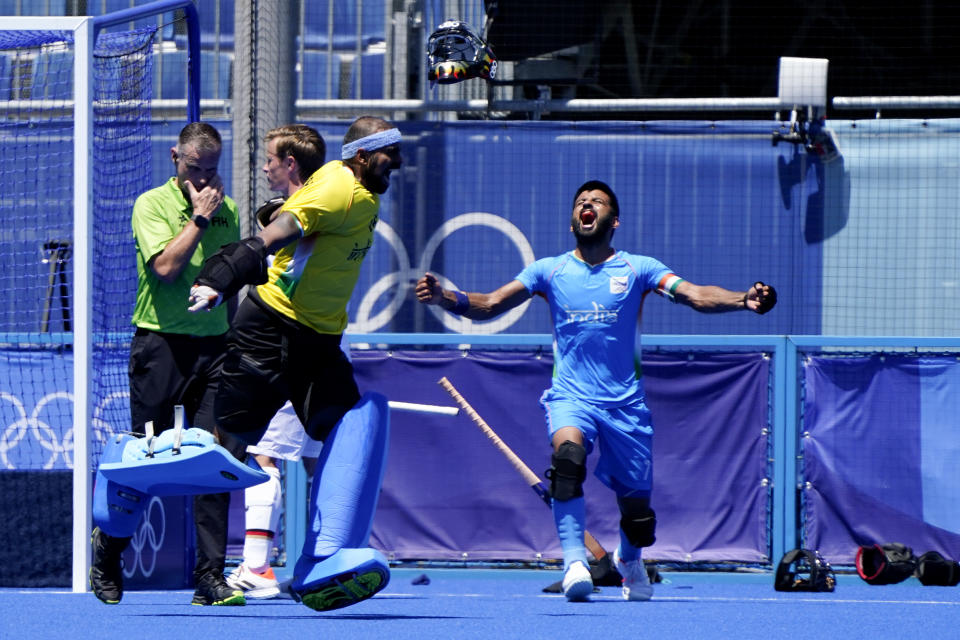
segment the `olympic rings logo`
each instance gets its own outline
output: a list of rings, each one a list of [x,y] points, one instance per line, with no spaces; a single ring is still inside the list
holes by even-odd
[[[56,391],[43,396],[37,403],[29,415],[22,400],[11,393],[0,391],[0,402],[6,402],[13,406],[17,419],[5,427],[0,435],[0,464],[7,469],[17,469],[16,460],[12,452],[19,447],[27,445],[31,438],[39,444],[39,451],[43,452],[42,469],[54,469],[61,457],[65,468],[73,469],[74,435],[72,423],[67,422],[62,430],[62,437],[50,423],[41,419],[46,409],[61,401],[70,405],[63,413],[68,416],[72,416],[73,393],[65,391]],[[102,445],[118,431],[105,418],[105,412],[114,402],[127,400],[130,391],[125,390],[111,393],[102,400],[95,409],[91,422],[93,437]],[[29,465],[34,467],[34,462],[31,458]]]
[[[61,441],[59,434],[46,422],[40,419],[40,415],[48,405],[60,400],[64,400],[71,405],[66,414],[72,414],[72,394],[65,392],[53,392],[41,398],[28,416],[23,402],[16,396],[6,392],[0,392],[0,400],[11,404],[19,416],[17,420],[7,426],[0,438],[0,461],[8,470],[17,468],[11,460],[10,451],[19,446],[29,434],[38,443],[46,458],[42,464],[42,469],[52,469],[59,458],[62,457],[67,466],[72,468],[73,434],[72,427],[66,430]]]
[[[128,405],[129,395],[129,390],[126,389],[121,391],[115,391],[107,395],[95,408],[91,421],[92,433],[102,447],[117,432],[109,422],[104,417],[107,409],[114,403],[119,401],[124,403],[120,411],[128,417],[123,427],[119,431],[129,431],[129,409]]]
[[[156,567],[159,554],[164,542],[166,525],[166,516],[163,504],[160,498],[153,496],[150,501],[135,532],[131,538],[129,549],[135,554],[132,562],[124,564],[123,575],[129,579],[139,570],[144,578],[149,578],[153,573]]]
[[[488,227],[504,234],[517,250],[524,268],[535,260],[534,252],[526,237],[514,224],[502,217],[490,213],[472,212],[459,215],[445,222],[430,237],[425,247],[418,266],[412,270],[409,256],[399,236],[391,226],[380,220],[375,230],[390,246],[397,259],[398,269],[380,278],[369,288],[360,301],[356,314],[356,319],[347,328],[348,333],[373,333],[389,323],[399,310],[406,298],[411,285],[427,271],[433,273],[444,288],[459,289],[452,281],[429,268],[437,250],[445,239],[455,232],[473,226]],[[450,331],[466,334],[492,334],[506,329],[522,317],[531,301],[527,300],[494,321],[478,322],[448,313],[438,306],[428,306],[429,311]],[[392,291],[393,295],[388,304],[376,314],[371,316],[374,305],[386,291]]]

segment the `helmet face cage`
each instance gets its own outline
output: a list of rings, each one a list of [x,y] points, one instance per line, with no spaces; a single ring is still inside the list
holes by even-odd
[[[428,78],[431,83],[450,84],[476,77],[487,79],[495,77],[497,64],[494,54],[488,45],[472,31],[466,23],[455,21],[447,21],[438,26],[428,39],[427,47]]]
[[[817,550],[796,549],[787,553],[779,565],[775,580],[775,588],[779,591],[822,591],[833,592],[836,584],[836,578],[830,565]]]

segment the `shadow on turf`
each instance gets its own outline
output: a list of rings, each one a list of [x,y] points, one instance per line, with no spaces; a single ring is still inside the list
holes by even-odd
[[[321,613],[297,615],[280,615],[272,614],[259,616],[251,615],[223,614],[220,608],[215,616],[219,619],[238,619],[247,620],[259,618],[274,620],[325,619],[338,620],[378,621],[401,620],[451,620],[482,619],[472,616],[445,616],[381,614],[325,614]],[[130,617],[155,618],[186,618],[207,617],[203,614],[188,614],[167,613],[163,614],[137,614]]]
[[[594,587],[615,586],[620,587],[622,583],[622,577],[612,563],[610,554],[606,554],[599,560],[590,560],[589,568]],[[657,568],[654,564],[645,564],[651,584],[656,584],[663,581]],[[562,580],[541,589],[545,593],[562,593],[562,588]]]

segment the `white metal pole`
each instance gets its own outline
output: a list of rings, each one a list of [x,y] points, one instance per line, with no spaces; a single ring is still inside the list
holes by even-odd
[[[95,38],[93,20],[86,18],[74,29],[74,191],[73,261],[74,265],[73,378],[73,433],[74,449],[73,490],[73,559],[72,592],[85,592],[88,588],[87,576],[91,560],[91,549],[89,539],[92,523],[92,493],[91,460],[89,445],[91,417],[90,389],[92,333],[91,329],[92,233],[92,211],[93,175],[91,170],[93,130],[92,55]]]
[[[92,231],[90,214],[92,202],[92,73],[94,26],[90,17],[31,16],[27,17],[4,17],[0,30],[72,31],[74,35],[74,95],[71,106],[66,100],[64,107],[72,106],[74,114],[73,181],[74,207],[73,246],[74,277],[73,320],[73,517],[72,540],[73,559],[72,586],[74,592],[86,592],[91,553],[89,539],[92,522],[92,486],[89,442],[91,413],[89,393],[91,337],[90,324],[91,301],[90,296],[91,263],[90,250]]]

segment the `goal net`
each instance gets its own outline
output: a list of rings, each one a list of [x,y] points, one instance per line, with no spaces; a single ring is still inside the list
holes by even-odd
[[[9,524],[19,537],[41,527],[35,540],[53,540],[64,549],[37,544],[37,558],[21,559],[17,566],[35,566],[40,581],[45,574],[62,583],[63,567],[49,565],[55,557],[70,575],[71,560],[88,555],[90,478],[103,444],[113,433],[129,430],[127,367],[136,282],[136,270],[129,216],[136,196],[151,187],[150,120],[153,28],[114,33],[98,29],[90,18],[5,18],[0,30],[0,176],[5,188],[0,200],[0,290],[0,384],[0,500],[3,512],[24,521]],[[73,563],[73,585],[84,584],[85,562]],[[73,534],[67,513],[74,512]],[[56,526],[67,531],[41,530]]]

